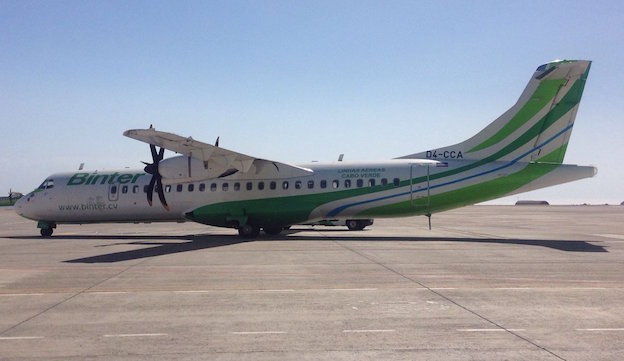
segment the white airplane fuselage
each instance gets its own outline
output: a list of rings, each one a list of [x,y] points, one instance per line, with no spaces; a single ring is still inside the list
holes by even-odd
[[[314,207],[313,203],[302,201],[308,214],[305,218],[299,218],[296,223],[312,222],[324,219],[344,219],[354,217],[387,217],[425,214],[499,197],[497,192],[472,192],[472,196],[455,199],[452,203],[436,201],[436,195],[504,177],[540,165],[517,162],[492,162],[471,172],[437,178],[440,173],[449,173],[467,164],[462,160],[439,163],[424,160],[419,162],[405,159],[374,163],[314,163],[303,166],[315,172],[309,176],[286,179],[252,179],[235,176],[190,183],[164,185],[169,211],[162,207],[156,196],[152,206],[148,205],[145,190],[152,176],[139,169],[127,169],[112,171],[79,172],[54,174],[47,178],[43,186],[20,199],[15,207],[19,215],[35,220],[63,223],[184,221],[189,219],[188,214],[199,208],[212,205],[264,200],[295,199],[307,196],[312,199],[341,192],[353,192],[353,197],[341,197]],[[527,191],[595,175],[595,168],[570,165],[560,165],[548,172],[550,176],[524,185],[509,194]],[[266,209],[267,213],[288,217],[288,213],[293,211],[289,206],[282,209]],[[393,204],[409,204],[394,211],[382,210],[376,213],[374,209]],[[208,224],[224,226],[222,221]],[[44,186],[52,181],[53,187]],[[369,191],[376,187],[376,192]]]
[[[475,135],[459,143],[380,162],[346,163],[315,163],[297,166],[244,154],[186,137],[149,128],[127,130],[123,135],[149,144],[153,161],[143,169],[110,171],[82,171],[52,175],[36,190],[21,198],[14,207],[18,214],[37,221],[42,235],[49,236],[58,223],[183,221],[188,220],[215,226],[237,228],[242,237],[255,237],[262,228],[267,234],[276,234],[289,225],[332,219],[350,220],[417,215],[425,215],[593,176],[597,173],[594,167],[562,164],[591,65],[587,60],[558,60],[538,66],[515,105]],[[181,154],[164,160],[165,149]]]

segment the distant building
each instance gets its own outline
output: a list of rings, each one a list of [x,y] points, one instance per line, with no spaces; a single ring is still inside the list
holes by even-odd
[[[549,205],[549,203],[547,201],[543,200],[520,200],[516,202],[515,205]]]

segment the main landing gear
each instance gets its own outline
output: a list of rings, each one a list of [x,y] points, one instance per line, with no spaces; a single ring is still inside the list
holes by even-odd
[[[373,221],[370,219],[355,219],[353,220],[346,220],[345,224],[349,230],[354,231],[360,231],[364,229],[366,227],[373,224]]]
[[[238,228],[239,234],[240,237],[248,239],[254,238],[258,237],[258,236],[260,232],[260,227],[255,225],[250,224],[246,224],[244,225],[243,225]]]
[[[249,224],[245,224],[245,225],[238,227],[239,236],[243,238],[249,239],[258,237],[260,232],[261,227],[255,225]],[[281,226],[266,226],[261,228],[265,234],[274,236],[280,234],[285,228]]]

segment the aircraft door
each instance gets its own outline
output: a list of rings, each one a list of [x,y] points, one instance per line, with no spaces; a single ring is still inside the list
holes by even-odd
[[[108,195],[109,202],[110,201],[115,202],[119,200],[119,193],[121,192],[120,185],[117,183],[111,183],[113,184],[109,184]]]
[[[423,210],[428,210],[430,205],[430,164],[421,165],[423,164],[410,164],[410,200],[412,208]],[[426,177],[424,183],[420,179],[424,174]]]

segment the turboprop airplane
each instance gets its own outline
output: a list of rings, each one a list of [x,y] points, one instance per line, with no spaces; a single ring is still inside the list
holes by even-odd
[[[71,223],[180,221],[192,221],[214,226],[236,228],[241,236],[249,239],[258,236],[261,229],[268,234],[277,234],[290,225],[333,219],[351,220],[351,224],[370,218],[424,215],[430,217],[434,213],[593,176],[598,172],[595,167],[563,164],[564,158],[591,63],[583,60],[562,60],[538,66],[516,104],[474,136],[457,144],[403,156],[383,162],[336,163],[315,163],[297,166],[238,153],[218,146],[150,128],[127,130],[123,135],[150,144],[152,159],[143,169],[62,173],[49,176],[40,187],[19,200],[14,208],[19,215],[37,221],[42,236],[50,236],[58,224]],[[181,154],[164,160],[165,149]],[[155,192],[161,205],[152,204]]]

